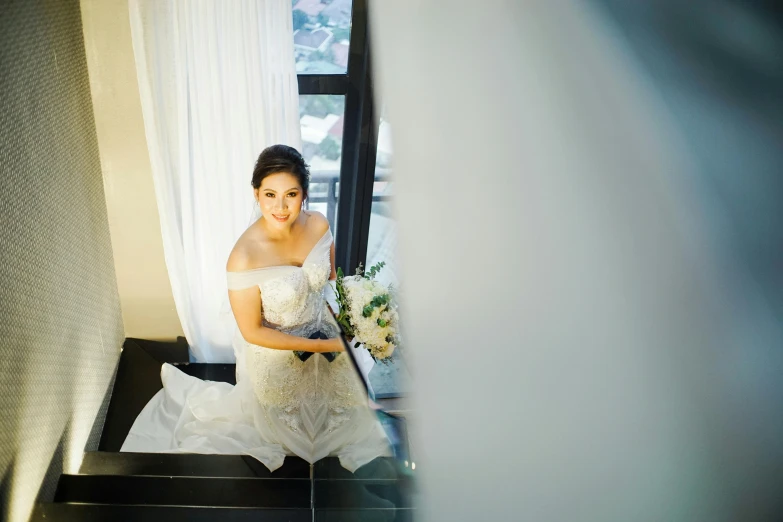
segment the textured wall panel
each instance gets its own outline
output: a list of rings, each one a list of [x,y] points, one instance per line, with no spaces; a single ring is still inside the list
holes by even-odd
[[[78,0],[23,0],[0,3],[0,235],[0,505],[0,519],[25,521],[40,488],[42,498],[50,497],[59,471],[75,471],[84,448],[97,448],[109,390],[124,335],[114,270],[103,186],[90,95]]]

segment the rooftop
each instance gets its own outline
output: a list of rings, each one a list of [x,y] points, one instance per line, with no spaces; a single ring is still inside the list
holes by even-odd
[[[324,42],[333,35],[326,29],[318,29],[314,31],[310,31],[306,29],[299,29],[294,34],[294,44],[300,46],[310,48],[314,50],[318,49]]]

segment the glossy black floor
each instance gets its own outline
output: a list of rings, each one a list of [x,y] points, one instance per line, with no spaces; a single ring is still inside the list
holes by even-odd
[[[53,501],[37,505],[31,520],[78,521],[228,521],[348,521],[357,520],[408,521],[413,519],[413,480],[404,464],[390,458],[379,458],[353,473],[342,468],[336,458],[326,458],[312,465],[296,457],[288,457],[281,468],[272,472],[253,458],[237,455],[148,454],[120,453],[120,448],[135,418],[151,397],[161,388],[160,367],[163,362],[174,364],[188,374],[207,380],[234,382],[234,365],[188,364],[188,348],[186,342],[166,343],[126,339],[98,452],[86,452],[78,474],[61,476]]]

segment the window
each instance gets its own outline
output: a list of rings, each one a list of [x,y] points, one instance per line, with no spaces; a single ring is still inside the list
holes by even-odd
[[[390,127],[385,118],[381,117],[379,126],[370,218],[366,259],[368,267],[384,260],[386,264],[381,273],[384,277],[383,283],[398,284],[398,271],[396,266],[395,257],[397,245],[397,236],[396,223],[393,218],[391,203],[393,192],[393,186],[391,164],[392,151]]]
[[[377,140],[376,157],[366,258],[368,268],[383,260],[386,264],[377,277],[379,281],[388,284],[399,285],[399,272],[396,260],[397,244],[397,225],[392,210],[393,186],[392,159],[392,147],[390,125],[382,114],[380,118]],[[378,398],[401,396],[408,390],[410,378],[403,348],[396,353],[394,362],[389,364],[376,364],[368,376]]]
[[[327,216],[331,229],[335,230],[336,223],[337,201],[342,153],[342,145],[345,104],[345,95],[301,95],[299,99],[302,140],[302,153],[306,162],[310,165],[311,179],[308,201],[308,208],[316,210]]]
[[[336,265],[351,275],[360,263],[368,266],[380,260],[387,263],[379,278],[385,282],[396,282],[398,277],[394,255],[396,247],[396,224],[392,218],[390,206],[393,189],[391,174],[391,146],[388,121],[376,112],[371,75],[371,58],[367,36],[367,0],[293,0],[294,39],[300,98],[300,117],[304,157],[311,167],[311,182],[308,206],[327,215],[335,237]],[[397,396],[407,388],[407,373],[404,360],[400,356],[393,365],[377,364],[369,376],[378,398]]]
[[[350,29],[344,35],[350,46],[344,73],[324,72],[320,58],[314,51],[297,47],[298,79],[301,107],[300,112],[303,140],[303,155],[310,164],[315,180],[311,199],[312,208],[324,211],[332,224],[336,242],[336,264],[347,273],[352,273],[358,264],[365,261],[371,194],[368,182],[374,169],[375,155],[372,94],[367,36],[367,0],[294,0],[293,5],[294,29],[299,30],[307,29],[312,32],[318,28],[335,29]]]
[[[298,73],[322,74],[345,74],[348,68],[352,7],[352,0],[294,0],[293,5],[294,46],[296,61],[296,69]]]

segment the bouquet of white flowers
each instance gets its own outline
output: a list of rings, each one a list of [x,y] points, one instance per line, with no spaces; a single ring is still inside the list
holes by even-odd
[[[355,276],[344,276],[341,268],[337,269],[336,290],[339,311],[335,318],[348,339],[352,338],[356,348],[362,343],[376,361],[391,362],[393,353],[398,344],[398,313],[391,286],[386,286],[374,280],[375,276],[386,263],[381,262],[364,272],[360,264]]]

